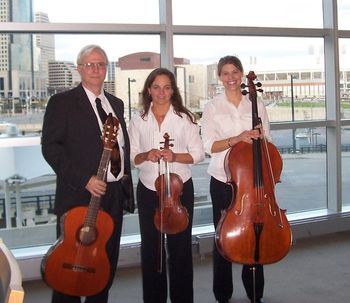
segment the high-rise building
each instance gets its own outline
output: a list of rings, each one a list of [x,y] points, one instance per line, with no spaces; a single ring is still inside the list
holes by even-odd
[[[22,104],[32,97],[34,89],[33,60],[33,44],[32,35],[24,34],[0,34],[0,97],[11,100],[12,108],[13,113],[17,107],[21,108]],[[0,0],[0,22],[32,22],[32,0]]]
[[[50,95],[70,89],[74,87],[80,83],[80,76],[78,72],[74,63],[67,61],[50,61],[48,66],[49,80],[48,91]]]
[[[34,34],[34,63],[35,85],[35,94],[37,99],[47,99],[47,92],[49,73],[49,61],[55,61],[55,42],[53,34]],[[42,12],[36,12],[35,15],[35,19],[34,19],[36,23],[49,23],[49,19],[47,14]]]
[[[116,77],[116,67],[118,67],[118,62],[113,61],[108,63],[107,70],[106,81],[115,81]]]

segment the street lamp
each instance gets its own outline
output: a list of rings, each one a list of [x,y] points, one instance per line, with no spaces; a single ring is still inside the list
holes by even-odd
[[[294,79],[292,74],[290,75],[291,77],[291,102],[292,118],[293,123],[295,119],[294,114],[294,94],[293,79]]]
[[[129,118],[129,122],[131,118],[131,94],[130,83],[133,82],[137,82],[135,81],[137,80],[133,79],[128,78],[128,102]]]
[[[290,75],[291,79],[291,104],[292,118],[292,122],[296,121],[295,120],[294,111],[294,91],[293,80],[294,78],[292,74]],[[292,129],[292,133],[293,139],[292,137],[293,143],[293,151],[296,152],[296,147],[295,130],[294,125]]]

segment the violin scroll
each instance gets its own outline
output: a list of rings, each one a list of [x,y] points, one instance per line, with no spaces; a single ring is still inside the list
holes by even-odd
[[[163,147],[160,147],[161,150],[168,149],[169,149],[169,148],[174,146],[174,144],[170,143],[170,141],[174,141],[174,139],[170,139],[170,137],[168,133],[165,133],[163,137],[164,139],[164,141],[161,141],[160,144],[163,144]]]

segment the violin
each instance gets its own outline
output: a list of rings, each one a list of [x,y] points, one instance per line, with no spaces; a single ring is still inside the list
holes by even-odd
[[[165,173],[158,176],[155,182],[155,186],[159,200],[159,207],[156,209],[154,217],[154,223],[158,231],[164,234],[176,234],[185,230],[189,223],[189,216],[186,208],[181,203],[180,198],[183,188],[183,181],[179,175],[170,172],[168,161],[164,161],[165,167]],[[174,145],[169,142],[173,141],[170,137],[168,133],[165,133],[163,137],[165,142],[159,142],[165,145],[160,149],[168,149]]]
[[[229,174],[228,178],[234,194],[230,205],[222,214],[216,230],[215,239],[218,250],[229,261],[247,265],[262,264],[270,264],[281,260],[289,251],[292,241],[292,235],[289,223],[285,214],[286,210],[281,210],[277,203],[275,195],[275,184],[279,182],[282,169],[282,159],[276,147],[264,138],[254,139],[252,144],[241,142],[234,145],[228,152],[225,161]],[[249,92],[249,98],[252,103],[252,128],[262,124],[258,114],[256,86],[261,87],[260,83],[255,84],[256,75],[252,71],[247,75]],[[242,88],[247,87],[243,83]]]

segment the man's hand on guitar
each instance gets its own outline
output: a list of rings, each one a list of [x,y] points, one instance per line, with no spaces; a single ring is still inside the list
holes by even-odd
[[[96,197],[100,197],[104,195],[106,191],[107,184],[103,181],[98,179],[97,178],[96,176],[92,176],[89,180],[85,188],[94,196]]]

